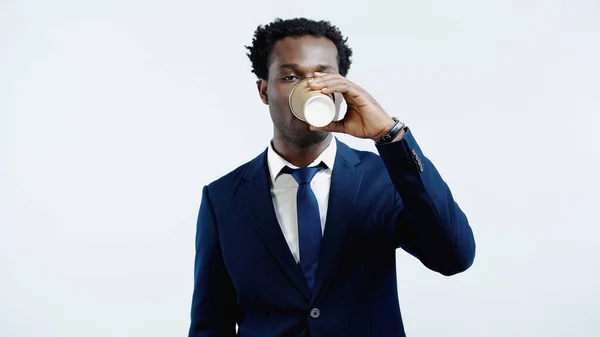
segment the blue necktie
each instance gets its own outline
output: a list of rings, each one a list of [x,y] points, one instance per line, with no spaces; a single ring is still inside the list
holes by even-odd
[[[321,222],[317,199],[311,188],[310,183],[316,173],[322,169],[322,165],[315,167],[306,167],[297,169],[285,168],[286,172],[292,175],[299,185],[297,193],[297,211],[300,259],[300,265],[310,289],[314,290],[316,272],[318,264],[322,234]]]

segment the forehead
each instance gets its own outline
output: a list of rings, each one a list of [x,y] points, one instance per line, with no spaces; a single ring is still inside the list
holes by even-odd
[[[334,43],[330,40],[324,37],[304,36],[302,37],[287,37],[276,42],[271,55],[271,69],[277,68],[284,64],[297,64],[302,67],[309,68],[317,67],[321,65],[327,65],[337,70],[338,68],[338,52]]]

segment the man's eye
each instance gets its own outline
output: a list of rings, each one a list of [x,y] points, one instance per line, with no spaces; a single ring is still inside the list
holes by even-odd
[[[298,76],[292,75],[288,75],[283,77],[282,76],[282,80],[287,81],[292,81],[298,78],[296,77]]]

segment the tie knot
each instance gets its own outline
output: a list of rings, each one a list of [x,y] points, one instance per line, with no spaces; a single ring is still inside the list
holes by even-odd
[[[295,169],[293,169],[287,166],[284,168],[284,172],[291,174],[297,182],[299,184],[310,183],[313,178],[317,172],[323,169],[322,165],[311,167],[306,167]]]

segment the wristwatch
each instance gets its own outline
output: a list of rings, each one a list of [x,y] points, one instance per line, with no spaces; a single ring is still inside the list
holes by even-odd
[[[395,117],[390,117],[396,122],[394,125],[386,134],[379,139],[375,141],[375,144],[378,145],[389,143],[393,141],[397,136],[400,132],[406,128],[406,125],[397,118]]]

